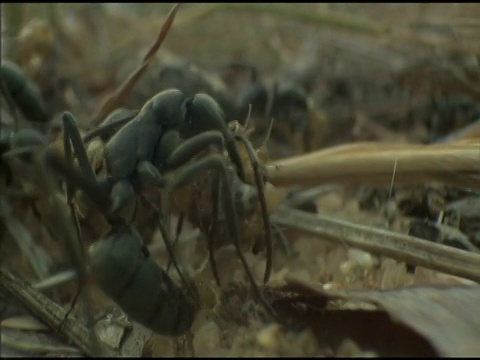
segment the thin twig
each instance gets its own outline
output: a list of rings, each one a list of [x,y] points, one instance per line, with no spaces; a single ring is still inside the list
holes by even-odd
[[[65,318],[66,311],[47,297],[34,289],[26,282],[17,277],[4,268],[0,268],[0,289],[11,295],[34,315],[44,322],[51,328],[56,330]],[[67,318],[60,330],[63,335],[82,350],[86,354],[90,356],[100,355],[95,353],[93,344],[89,341],[91,332],[77,319]],[[119,354],[99,344],[98,347],[102,356],[115,356]]]
[[[326,240],[341,244],[345,244],[366,251],[386,256],[415,265],[458,276],[475,281],[480,283],[480,255],[430,242],[426,240],[381,229],[353,223],[325,216],[315,215],[285,207],[281,207],[271,215],[271,220],[277,224],[319,236]]]

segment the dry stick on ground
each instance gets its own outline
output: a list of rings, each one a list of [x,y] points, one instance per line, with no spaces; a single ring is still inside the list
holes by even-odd
[[[391,182],[393,169],[395,168],[395,183],[416,182],[432,180],[479,187],[480,181],[470,175],[480,175],[480,147],[478,143],[465,141],[450,144],[434,145],[419,145],[372,143],[349,144],[277,161],[266,166],[267,177],[274,186],[303,185],[326,183],[358,183],[362,182],[387,184]],[[322,216],[317,216],[286,208],[281,208],[271,215],[275,223],[322,236],[350,246],[392,257],[398,260],[460,276],[480,282],[480,255],[466,252],[405,235]]]
[[[277,224],[319,236],[327,240],[342,244],[373,253],[386,256],[415,265],[458,276],[475,281],[480,283],[480,254],[476,254],[441,245],[411,236],[405,235],[382,229],[357,224],[325,216],[314,215],[286,207],[281,207],[271,215],[271,220]]]
[[[57,329],[65,317],[66,311],[47,297],[34,289],[29,284],[15,276],[6,269],[0,268],[0,290],[9,294],[19,302],[39,319],[44,322],[52,329]],[[67,318],[59,331],[86,354],[90,356],[95,356],[94,350],[95,346],[89,342],[91,331],[76,319]],[[100,350],[102,356],[108,356],[110,357],[118,355],[113,351],[102,346]]]
[[[429,145],[370,143],[363,143],[344,145],[272,162],[266,165],[266,174],[269,181],[275,186],[308,185],[316,185],[328,183],[341,184],[370,183],[381,184],[390,184],[392,176],[392,172],[396,163],[395,184],[404,183],[419,183],[427,181],[437,181],[467,187],[480,188],[480,143],[471,141],[464,141],[449,144]]]

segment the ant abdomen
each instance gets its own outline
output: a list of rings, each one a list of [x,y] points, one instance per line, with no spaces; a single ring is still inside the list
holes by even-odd
[[[89,250],[91,273],[105,293],[115,300],[126,314],[139,323],[162,335],[176,336],[185,333],[192,325],[195,315],[195,309],[194,298],[190,299],[182,289],[173,282],[166,272],[144,253],[140,236],[133,229],[126,226],[122,226],[109,232],[106,236],[92,245]]]

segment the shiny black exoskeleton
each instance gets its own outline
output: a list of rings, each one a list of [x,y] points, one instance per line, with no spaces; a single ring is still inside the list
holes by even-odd
[[[118,130],[108,141],[105,146],[104,155],[108,170],[108,182],[112,188],[113,211],[117,210],[125,205],[134,192],[132,183],[138,182],[155,182],[161,178],[161,172],[174,168],[187,162],[192,156],[211,145],[216,145],[221,148],[225,147],[236,168],[240,178],[244,180],[244,170],[234,137],[227,126],[222,109],[211,97],[205,94],[198,94],[188,100],[180,90],[165,90],[151,98],[134,118]],[[79,137],[73,117],[67,113],[64,117],[64,124],[73,137]],[[77,156],[80,152],[75,149]]]

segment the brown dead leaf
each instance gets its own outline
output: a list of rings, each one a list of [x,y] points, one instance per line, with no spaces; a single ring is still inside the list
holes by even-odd
[[[351,338],[362,350],[373,351],[384,356],[478,356],[480,352],[479,336],[480,332],[480,286],[422,287],[414,287],[385,291],[372,290],[352,291],[332,291],[327,292],[319,287],[308,285],[296,279],[288,279],[286,285],[279,288],[274,304],[275,308],[287,317],[292,317],[314,330],[318,340],[338,349],[344,339]]]

